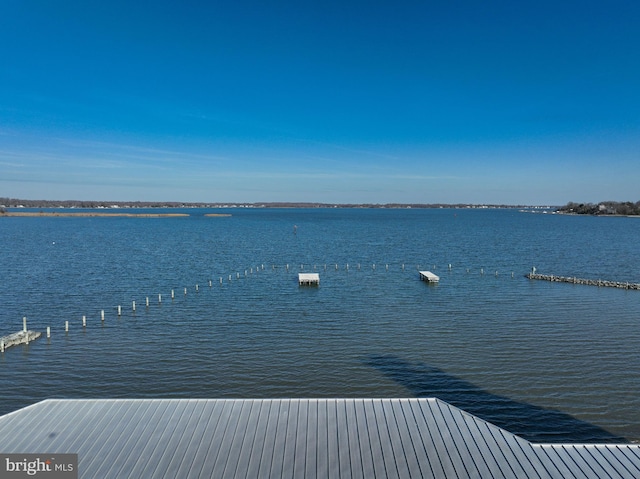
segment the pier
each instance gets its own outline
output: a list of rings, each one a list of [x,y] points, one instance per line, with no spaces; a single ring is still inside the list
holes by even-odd
[[[298,279],[299,285],[319,285],[320,281],[319,274],[317,273],[299,273],[298,275]]]
[[[60,321],[61,329],[66,333],[74,332],[79,322],[83,331],[88,331],[96,323],[104,326],[109,320],[109,311],[112,311],[118,320],[140,314],[140,305],[144,305],[143,312],[149,312],[155,305],[163,305],[163,293],[156,292],[151,293],[158,296],[157,303],[152,304],[150,293],[146,292],[139,295],[140,300],[133,298],[127,301],[130,306],[126,307],[117,303],[109,309],[98,306],[97,317],[98,322],[94,322],[93,314],[82,311],[78,313],[78,321],[73,319]],[[386,262],[364,264],[357,262],[339,264],[335,263],[322,263],[300,264],[300,271],[314,271],[309,273],[301,272],[297,275],[299,286],[319,286],[320,282],[319,274],[315,271],[323,270],[331,277],[332,272],[363,273],[370,271],[378,271],[386,273],[399,272],[403,273],[412,270],[403,262],[390,263]],[[268,267],[262,263],[245,269],[241,272],[237,271],[229,272],[228,276],[219,276],[218,280],[221,287],[245,281],[259,272],[268,271],[274,273],[278,271],[289,274],[292,268],[289,263],[282,265],[272,264]],[[27,332],[26,317],[23,317],[23,331],[2,337],[0,347],[2,351],[16,344],[26,344],[40,337],[43,333],[32,331]],[[419,271],[420,279],[431,284],[438,284],[440,277],[432,272],[439,266],[432,263],[428,265],[424,264],[415,264],[415,271]],[[183,285],[176,291],[175,287],[167,290],[166,297],[170,298],[172,303],[178,301],[179,297],[188,298],[188,290],[204,294],[197,281],[188,287]],[[46,327],[48,340],[59,327],[55,325]],[[207,291],[213,290],[214,281],[210,278],[201,278],[208,286]],[[446,266],[448,275],[453,274],[456,268],[449,262]],[[628,289],[640,289],[640,285],[628,283]],[[484,276],[484,268],[479,268],[480,275]],[[178,296],[175,292],[180,290],[185,293]],[[620,287],[627,287],[627,283],[620,283]],[[467,275],[471,272],[472,268],[466,268]],[[422,269],[430,266],[431,272]],[[514,274],[511,270],[510,278],[514,278]],[[497,269],[494,277],[499,278]],[[604,286],[609,284],[605,282],[600,283]]]
[[[534,280],[543,280],[555,282],[562,282],[574,284],[588,285],[592,286],[609,287],[624,289],[640,290],[640,283],[623,282],[619,282],[604,280],[585,279],[573,277],[567,277],[552,275],[545,275],[532,272],[525,275],[526,278]]]
[[[340,264],[336,263],[310,264],[300,263],[300,271],[316,271],[322,269],[326,272],[341,271],[348,272],[384,271],[385,273],[410,271],[405,262],[389,263],[371,263],[369,267],[358,262]],[[275,272],[280,271],[288,274],[293,267],[288,263],[283,265],[271,264],[270,269],[263,264],[245,269],[243,273],[235,271],[227,276],[219,276],[219,283],[221,287],[233,283],[245,281],[258,272],[267,271]],[[43,333],[32,331],[27,332],[26,317],[23,317],[23,331],[0,338],[0,348],[2,352],[11,346],[19,344],[26,344],[40,337]],[[145,304],[144,311],[148,312],[153,306],[148,291],[144,296],[140,296],[143,302],[133,299],[129,301],[130,307],[126,308],[120,303],[109,308],[116,314],[116,319],[128,318],[127,309],[134,318],[139,311],[138,305]],[[299,286],[319,286],[320,282],[319,273],[301,273],[297,274]],[[430,271],[422,270],[426,265],[415,264],[415,268],[419,273],[420,279],[431,284],[438,284],[440,277]],[[83,331],[90,329],[94,323],[93,316],[80,311],[81,325]],[[60,322],[64,332],[68,333],[74,330],[77,324],[75,320],[65,320]],[[103,325],[109,320],[108,313],[109,309],[101,308],[98,312],[99,324]],[[194,286],[180,288],[184,293],[183,297],[188,298],[188,289],[195,288],[196,293],[202,292],[197,281]],[[172,303],[177,300],[176,288],[167,290],[167,296],[171,298]],[[214,280],[210,278],[203,278],[209,290],[213,289]],[[51,332],[57,330],[55,326],[46,326],[47,339],[51,338]],[[163,305],[163,293],[153,292],[158,296],[157,305]],[[454,268],[450,262],[447,266],[449,275]],[[640,289],[637,285],[629,284],[629,289]],[[432,271],[439,267],[433,263]],[[484,276],[484,269],[480,268],[480,274]],[[471,272],[471,268],[466,268],[467,275]],[[376,268],[383,264],[385,268]],[[511,278],[515,277],[512,270]],[[496,270],[496,278],[499,276]]]
[[[436,275],[433,273],[429,271],[419,271],[420,278],[422,281],[426,281],[430,283],[438,283],[440,278]]]

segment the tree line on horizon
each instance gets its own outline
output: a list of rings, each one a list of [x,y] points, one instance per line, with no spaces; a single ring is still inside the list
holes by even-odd
[[[31,200],[0,197],[0,207],[11,208],[23,207],[28,208],[81,208],[86,209],[109,208],[117,207],[122,208],[169,208],[192,207],[210,207],[212,203],[195,203],[173,202],[128,201],[106,201],[84,200]]]
[[[640,215],[640,201],[634,202],[603,201],[598,203],[582,203],[570,202],[558,209],[557,211],[561,213],[572,214],[603,215],[614,215],[631,216]]]
[[[436,203],[427,204],[419,203],[395,203],[375,204],[365,203],[361,204],[353,203],[340,203],[296,202],[257,202],[251,203],[235,202],[195,203],[187,202],[160,202],[138,201],[105,201],[83,200],[31,200],[0,197],[0,208],[16,208],[20,207],[31,208],[80,208],[84,209],[117,208],[210,208],[236,206],[258,208],[328,208],[332,207],[349,208],[468,208],[473,207],[508,208],[523,208],[532,207],[528,205],[480,204],[460,203],[456,204]]]

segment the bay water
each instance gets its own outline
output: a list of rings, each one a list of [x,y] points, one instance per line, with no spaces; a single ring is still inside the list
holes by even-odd
[[[44,332],[51,326],[51,337],[7,349],[0,357],[0,415],[47,398],[206,398],[437,397],[534,442],[640,442],[640,291],[527,280],[524,276],[534,265],[539,273],[618,281],[640,282],[640,219],[558,215],[523,212],[513,209],[264,209],[166,210],[190,214],[180,218],[24,217],[0,218],[0,337],[21,330],[24,315],[30,329]],[[319,287],[299,287],[296,276],[301,272],[319,272]],[[441,277],[438,285],[421,282],[417,270],[430,270]],[[230,213],[231,217],[206,217],[205,213]]]

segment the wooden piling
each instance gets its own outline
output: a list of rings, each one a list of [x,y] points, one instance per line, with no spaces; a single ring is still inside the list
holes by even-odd
[[[160,294],[158,294],[158,303],[161,304],[162,300],[162,295]]]
[[[27,318],[25,317],[23,317],[23,331],[26,332],[27,332]]]
[[[104,321],[105,319],[105,315],[104,310],[101,310],[101,321],[105,322]]]
[[[48,326],[47,329],[47,339],[51,338],[50,337],[50,326]]]
[[[173,288],[171,291],[171,299],[173,300],[175,298],[175,294]]]
[[[69,328],[69,323],[68,321],[69,320],[65,321],[65,332],[68,332]]]
[[[86,315],[83,315],[82,317],[82,321],[83,327],[86,327]]]
[[[121,305],[118,305],[117,310],[118,317],[119,316],[121,316]]]
[[[134,313],[136,310],[136,305],[135,301],[136,300],[132,301],[132,309]]]
[[[146,297],[146,306],[148,309],[149,305],[149,297]]]

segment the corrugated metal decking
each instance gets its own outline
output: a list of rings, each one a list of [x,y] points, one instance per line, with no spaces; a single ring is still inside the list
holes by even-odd
[[[530,443],[495,426],[437,399],[353,399],[189,400],[153,399],[149,400],[47,400],[0,417],[0,453],[78,453],[80,478],[297,477],[492,477],[497,478],[640,477],[640,445],[538,445]]]

